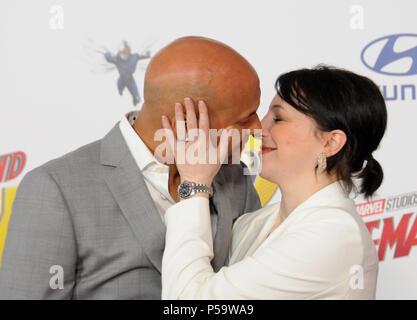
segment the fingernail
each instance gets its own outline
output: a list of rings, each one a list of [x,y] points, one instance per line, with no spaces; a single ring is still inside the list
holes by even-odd
[[[186,100],[190,101],[191,99],[189,97],[185,97],[184,100]]]

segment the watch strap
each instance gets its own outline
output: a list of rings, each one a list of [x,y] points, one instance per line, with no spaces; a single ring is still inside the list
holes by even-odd
[[[193,188],[193,193],[191,194],[202,193],[200,192],[207,193],[208,193],[210,198],[213,194],[213,188],[205,184],[194,183]]]

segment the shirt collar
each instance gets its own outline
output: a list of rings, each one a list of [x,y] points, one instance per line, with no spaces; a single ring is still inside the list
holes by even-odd
[[[163,166],[166,166],[158,162],[157,160],[148,148],[144,143],[140,137],[135,131],[132,126],[138,116],[139,111],[132,111],[123,116],[120,122],[120,129],[123,136],[133,157],[138,165],[141,171],[145,170],[148,166],[154,163],[157,163]]]

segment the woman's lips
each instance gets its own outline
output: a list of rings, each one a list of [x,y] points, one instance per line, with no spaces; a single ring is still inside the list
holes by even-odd
[[[277,150],[277,148],[268,147],[262,146],[260,154],[261,153],[263,155],[270,152]]]

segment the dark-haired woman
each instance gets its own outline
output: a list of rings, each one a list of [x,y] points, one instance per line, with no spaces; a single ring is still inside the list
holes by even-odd
[[[313,69],[303,69],[281,75],[276,82],[277,95],[273,99],[268,112],[262,121],[262,161],[261,176],[279,185],[281,193],[281,201],[240,217],[234,224],[228,265],[215,273],[209,263],[213,255],[208,194],[202,192],[179,202],[166,211],[167,232],[162,269],[162,298],[167,299],[374,299],[377,281],[378,260],[374,244],[349,195],[354,187],[352,177],[361,178],[359,192],[370,198],[384,180],[382,168],[372,155],[377,148],[385,132],[387,120],[386,106],[377,86],[369,79],[344,70],[320,66]],[[177,164],[181,176],[198,183],[208,184],[221,165]],[[206,127],[208,120],[205,102],[199,102],[200,127]],[[197,139],[187,145],[206,143],[201,133]],[[167,119],[163,119],[163,127],[173,130]],[[177,130],[186,130],[177,123]],[[190,112],[186,119],[196,116]]]

